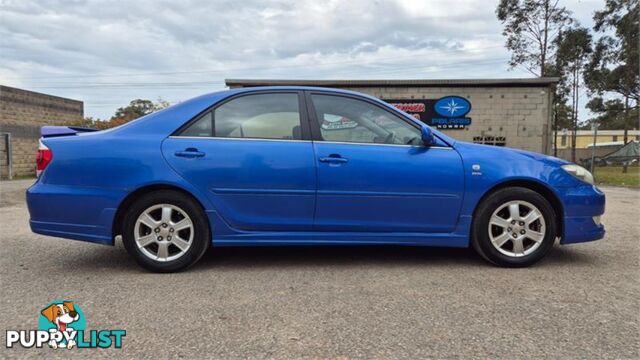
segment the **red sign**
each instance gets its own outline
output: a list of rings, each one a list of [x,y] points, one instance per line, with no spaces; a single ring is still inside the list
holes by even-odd
[[[426,108],[424,103],[419,103],[414,102],[410,103],[391,103],[392,105],[401,110],[406,112],[413,113],[418,113],[425,112],[425,108]]]

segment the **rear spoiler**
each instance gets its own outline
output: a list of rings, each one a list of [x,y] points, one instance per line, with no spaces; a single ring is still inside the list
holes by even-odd
[[[88,128],[72,126],[43,126],[41,129],[41,135],[43,138],[64,136],[75,135],[79,133],[99,131],[96,129]]]

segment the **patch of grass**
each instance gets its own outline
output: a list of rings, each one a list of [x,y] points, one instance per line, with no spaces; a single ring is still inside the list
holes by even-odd
[[[628,173],[622,173],[622,166],[616,166],[596,167],[594,170],[594,174],[597,184],[602,185],[622,186],[636,188],[640,188],[640,166],[628,166]]]

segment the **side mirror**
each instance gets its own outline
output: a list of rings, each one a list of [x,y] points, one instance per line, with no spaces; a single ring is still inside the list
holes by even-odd
[[[422,141],[425,146],[430,146],[434,144],[435,143],[435,139],[432,131],[431,128],[425,125],[421,125],[421,137]]]

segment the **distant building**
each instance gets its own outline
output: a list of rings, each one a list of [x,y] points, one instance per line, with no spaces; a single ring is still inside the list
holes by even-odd
[[[597,133],[596,147],[611,146],[615,146],[619,147],[624,145],[624,130],[598,130]],[[578,130],[576,138],[576,149],[585,149],[593,147],[593,138],[594,132],[591,130]],[[564,149],[571,148],[573,134],[571,130],[566,129],[557,132],[556,137],[557,145],[558,149]],[[640,130],[637,130],[628,130],[628,140],[626,141],[640,140]]]
[[[35,175],[36,155],[40,133],[40,127],[44,125],[58,125],[83,119],[83,102],[79,101],[15,88],[0,85],[0,178],[6,178],[9,173],[9,163],[11,163],[11,171],[13,176],[26,176]],[[12,157],[8,160],[8,151],[11,147]],[[9,138],[11,143],[6,143]]]
[[[529,79],[472,79],[450,80],[282,80],[226,79],[226,85],[231,88],[259,86],[284,85],[315,86],[347,89],[368,94],[386,101],[411,114],[423,122],[438,128],[448,135],[461,140],[477,143],[518,148],[548,154],[552,154],[552,97],[558,78],[533,78]],[[436,105],[439,100],[454,101],[459,97],[463,98],[462,102],[470,103],[470,111],[457,119],[439,113]]]
[[[624,130],[598,130],[597,135],[597,139],[595,149],[593,146],[593,130],[577,130],[576,142],[575,161],[580,162],[591,158],[591,156],[604,156],[613,152],[620,148],[624,145]],[[571,142],[573,135],[571,130],[564,129],[556,133],[556,139],[558,148],[557,153],[558,157],[568,160],[572,160],[572,155]],[[640,130],[628,130],[628,142],[640,140]]]

